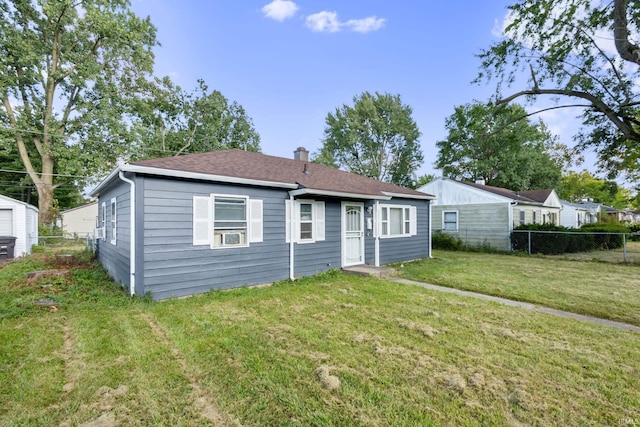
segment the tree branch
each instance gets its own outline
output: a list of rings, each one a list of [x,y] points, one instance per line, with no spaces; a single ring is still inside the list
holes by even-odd
[[[196,125],[193,130],[191,135],[186,145],[181,148],[175,155],[176,157],[178,156],[191,145],[194,136],[198,126]]]
[[[640,65],[640,46],[634,44],[629,41],[629,33],[627,16],[628,0],[614,0],[614,13],[613,22],[615,43],[616,49],[622,58],[630,62]]]
[[[32,164],[25,144],[21,134],[17,128],[17,123],[16,118],[8,98],[6,95],[3,99],[3,104],[7,113],[10,124],[14,130],[14,137],[17,144],[19,153],[22,161],[26,169],[34,184],[38,185],[42,182],[38,174]]]
[[[519,97],[530,95],[560,95],[574,97],[584,99],[590,102],[592,107],[606,115],[609,120],[628,138],[635,140],[640,140],[640,134],[628,122],[623,119],[610,107],[600,99],[589,93],[580,91],[559,89],[538,89],[536,90],[526,90],[518,92],[506,98],[496,101],[497,104],[506,104]]]

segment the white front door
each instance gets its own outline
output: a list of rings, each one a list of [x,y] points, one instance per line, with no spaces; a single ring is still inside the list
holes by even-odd
[[[363,264],[364,264],[364,205],[361,203],[354,203],[342,202],[342,226],[343,234],[342,251],[342,267]]]

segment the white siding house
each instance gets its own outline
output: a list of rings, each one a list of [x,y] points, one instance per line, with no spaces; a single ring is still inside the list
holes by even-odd
[[[0,236],[8,236],[16,238],[15,242],[14,253],[16,257],[31,253],[31,246],[38,244],[38,210],[35,206],[4,196],[0,195]]]
[[[598,222],[598,220],[600,209],[600,205],[591,203],[592,204],[574,203],[562,200],[562,208],[560,220],[562,226],[570,228],[579,228],[585,224]]]
[[[470,246],[489,246],[497,250],[511,251],[510,235],[514,227],[522,224],[537,223],[552,223],[559,226],[561,203],[554,189],[516,192],[511,190],[489,186],[479,183],[462,182],[447,178],[438,178],[417,190],[435,195],[436,199],[432,203],[432,232],[442,232],[454,235]]]

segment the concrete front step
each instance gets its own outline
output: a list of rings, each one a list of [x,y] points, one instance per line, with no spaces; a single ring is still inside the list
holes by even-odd
[[[390,276],[396,273],[393,268],[385,267],[376,267],[368,265],[357,265],[359,266],[354,266],[342,268],[343,272],[346,274],[362,276],[374,277],[381,278]]]

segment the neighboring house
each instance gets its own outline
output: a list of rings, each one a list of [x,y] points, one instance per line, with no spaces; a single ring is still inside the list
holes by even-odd
[[[614,221],[619,222],[624,221],[625,219],[625,211],[610,206],[604,205],[602,205],[602,209],[607,216]]]
[[[565,200],[561,200],[562,205],[562,209],[560,217],[560,225],[570,228],[580,228],[582,225],[592,223],[598,222],[600,211],[600,207],[601,205],[593,203],[573,203]]]
[[[439,178],[418,189],[423,192],[435,195],[436,199],[432,204],[432,232],[443,232],[454,235],[470,246],[482,246],[487,245],[495,249],[505,251],[511,250],[511,241],[510,236],[513,228],[521,224],[538,223],[551,223],[559,225],[561,203],[554,189],[517,192],[502,188],[485,185],[481,182],[475,183],[463,182],[447,178]]]
[[[316,274],[330,269],[367,264],[376,266],[430,256],[430,195],[317,164],[308,162],[308,152],[300,147],[292,160],[237,149],[133,162],[118,167],[94,189],[91,195],[99,198],[97,257],[112,277],[137,295],[150,294],[155,300],[247,285],[253,285]]]
[[[625,221],[628,221],[632,223],[640,223],[640,210],[633,210],[630,208],[628,206],[626,210],[625,208]]]
[[[92,236],[96,227],[98,214],[98,202],[94,202],[89,204],[66,210],[61,212],[61,227],[64,235],[81,237]]]
[[[38,210],[35,206],[4,196],[0,195],[0,236],[7,237],[15,237],[14,248],[14,256],[18,257],[24,255],[31,253],[31,247],[38,244]]]

